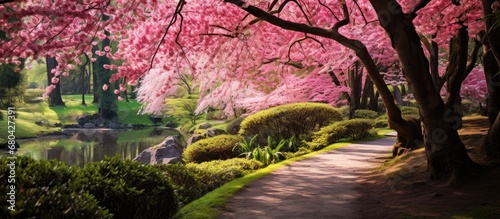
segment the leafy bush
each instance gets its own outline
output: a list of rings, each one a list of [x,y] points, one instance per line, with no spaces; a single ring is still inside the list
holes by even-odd
[[[378,117],[379,116],[377,112],[371,110],[363,109],[357,109],[354,114],[354,118],[369,119],[374,119]]]
[[[310,149],[315,150],[319,150],[329,145],[337,142],[342,138],[348,137],[347,136],[347,130],[344,126],[338,125],[338,121],[337,123],[333,123],[332,125],[326,126],[321,129],[313,134],[313,139],[311,143],[309,145]]]
[[[299,139],[304,135],[306,135],[332,122],[341,120],[342,116],[339,110],[332,107],[326,104],[318,103],[294,103],[275,107],[261,111],[249,116],[243,120],[239,134],[243,136],[253,136],[258,135],[257,141],[261,144],[265,144],[269,135],[273,140],[289,139],[293,136],[299,137]]]
[[[419,116],[419,109],[417,107],[407,106],[402,106],[401,108],[400,106],[401,114],[404,116],[408,115],[412,115]]]
[[[228,134],[232,134],[234,135],[238,134],[238,133],[240,129],[241,122],[246,118],[244,117],[240,117],[231,121],[226,127],[226,131]]]
[[[323,127],[323,128],[312,134],[313,138],[309,145],[310,149],[314,150],[318,150],[323,148],[331,144],[338,142],[340,139],[350,137],[355,140],[364,138],[373,135],[370,131],[372,128],[372,121],[368,119],[351,119],[353,120],[348,120],[336,122],[328,126]]]
[[[188,168],[193,169],[199,177],[201,183],[203,183],[204,193],[208,192],[223,185],[228,182],[241,177],[252,172],[265,166],[261,162],[253,160],[249,160],[242,158],[232,158],[234,159],[222,160],[218,160],[200,163],[190,163],[185,166]]]
[[[384,128],[389,126],[389,124],[387,118],[385,119],[376,119],[373,124],[374,127],[377,128]]]
[[[100,162],[87,164],[82,171],[82,178],[85,182],[84,189],[88,191],[98,200],[101,205],[106,207],[113,213],[116,218],[171,218],[176,212],[178,208],[178,204],[172,187],[168,179],[161,174],[156,168],[128,160],[122,160],[116,156],[112,158],[106,158]]]
[[[171,180],[172,186],[179,201],[181,206],[185,205],[197,199],[203,195],[203,188],[200,177],[196,175],[196,171],[191,168],[187,168],[184,164],[169,164],[167,165],[157,165],[156,167],[162,172]]]
[[[372,135],[373,134],[369,132],[373,127],[372,122],[373,124],[372,120],[366,119],[354,119],[350,120],[343,121],[336,123],[338,127],[339,126],[344,127],[346,130],[346,134],[350,137],[355,140],[364,138]]]
[[[303,155],[311,153],[313,150],[309,148],[305,147],[301,147],[297,150],[299,151],[293,152],[285,152],[284,154],[287,160],[288,159],[296,157],[303,156]]]
[[[278,143],[274,142],[269,135],[268,138],[267,145],[263,147],[259,145],[255,141],[258,136],[259,135],[255,135],[249,142],[245,139],[232,149],[241,152],[240,156],[244,156],[248,159],[256,160],[261,162],[266,166],[270,164],[275,163],[287,157],[282,152],[294,152],[298,150],[298,146],[300,142],[297,141],[295,137],[293,137],[290,139],[281,139]]]
[[[74,167],[69,167],[61,162],[41,160],[37,161],[31,158],[19,156],[15,161],[16,168],[15,171],[15,195],[16,201],[15,212],[8,209],[9,204],[5,198],[0,200],[1,209],[0,210],[0,218],[97,218],[111,218],[112,216],[109,211],[98,205],[98,201],[86,191],[81,191],[81,182],[79,179],[80,168]],[[10,168],[7,164],[12,160],[3,157],[0,161],[0,179],[5,185],[0,187],[0,193],[5,194],[10,192],[7,186]]]
[[[240,142],[240,137],[233,135],[219,135],[214,137],[200,140],[188,146],[184,151],[183,156],[183,160],[187,163],[193,162],[198,163],[214,160],[223,160],[237,157],[239,154],[232,149]]]

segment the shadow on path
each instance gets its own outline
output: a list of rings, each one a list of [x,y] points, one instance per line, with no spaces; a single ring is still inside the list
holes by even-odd
[[[361,195],[356,189],[360,184],[360,176],[369,172],[371,168],[381,164],[390,156],[390,152],[395,141],[395,137],[390,137],[371,141],[352,144],[345,147],[321,154],[301,161],[295,162],[251,183],[236,193],[228,202],[226,206],[220,209],[219,219],[235,218],[240,219],[270,219],[339,218],[359,218],[359,206],[354,203]]]

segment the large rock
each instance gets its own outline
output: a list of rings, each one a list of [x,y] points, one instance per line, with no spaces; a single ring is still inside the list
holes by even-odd
[[[213,126],[209,123],[204,123],[199,125],[199,129],[207,129]]]
[[[209,137],[213,137],[219,135],[226,134],[226,132],[224,130],[220,129],[211,128],[207,130],[207,136]]]
[[[94,114],[92,115],[82,115],[77,117],[76,119],[78,124],[82,126],[87,123],[91,123],[95,124],[95,120],[101,117],[100,116],[99,114]]]
[[[88,128],[88,129],[92,128],[96,128],[96,126],[92,123],[85,123],[83,126],[83,128]]]
[[[183,148],[181,143],[173,136],[169,136],[161,143],[155,146],[147,148],[143,151],[135,158],[132,160],[147,164],[162,164],[177,163],[182,161],[182,154]]]

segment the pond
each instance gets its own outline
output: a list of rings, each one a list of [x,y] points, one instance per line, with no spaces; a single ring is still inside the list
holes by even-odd
[[[83,166],[90,162],[95,162],[103,160],[105,156],[119,156],[124,159],[134,159],[142,150],[160,143],[168,136],[177,136],[182,141],[182,136],[176,129],[154,128],[148,128],[139,130],[64,130],[72,136],[63,138],[48,137],[30,140],[19,140],[20,148],[16,154],[19,155],[29,156],[38,160],[42,159],[47,160],[55,159],[73,166]]]

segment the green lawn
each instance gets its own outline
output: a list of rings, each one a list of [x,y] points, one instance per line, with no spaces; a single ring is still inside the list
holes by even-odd
[[[66,124],[76,124],[76,118],[81,115],[98,113],[98,108],[97,104],[91,104],[93,97],[92,95],[85,95],[87,105],[85,106],[81,105],[81,95],[64,95],[62,96],[65,106],[59,106],[49,107],[47,102],[36,103],[32,104],[27,103],[19,104],[16,110],[17,118],[15,119],[16,125],[16,138],[29,138],[49,134],[55,132],[62,130],[54,125],[57,123]],[[120,101],[118,103],[118,115],[121,123],[128,124],[136,124],[153,125],[153,124],[147,115],[138,115],[137,113],[142,106],[136,100],[130,99],[130,102]],[[0,134],[1,142],[4,142],[8,135],[7,130],[7,111],[3,110],[4,120],[0,121]],[[34,123],[38,121],[42,121],[47,125],[39,126]]]

